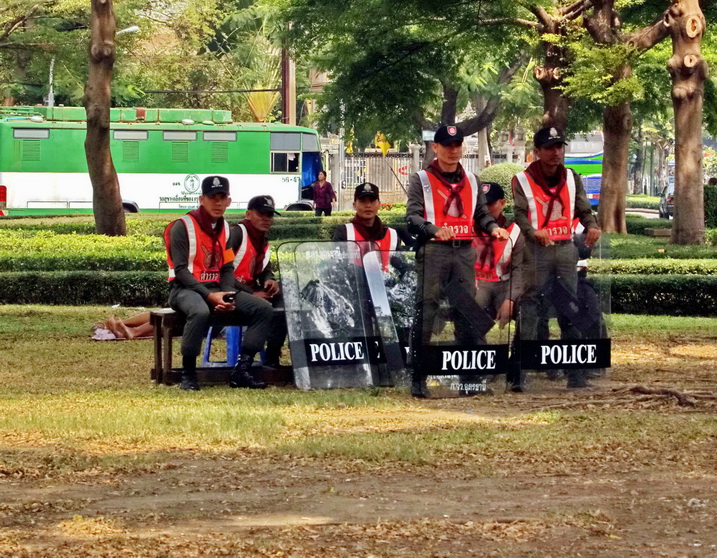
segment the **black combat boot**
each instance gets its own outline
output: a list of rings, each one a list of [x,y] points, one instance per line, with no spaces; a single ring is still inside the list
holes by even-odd
[[[587,380],[587,374],[585,370],[569,370],[567,374],[568,378],[567,384],[567,388],[574,389],[585,388],[589,388],[593,386]]]
[[[181,374],[180,389],[192,391],[199,391],[200,387],[198,383],[196,371],[196,357],[183,356],[182,361],[183,366]]]
[[[267,387],[264,382],[254,379],[250,373],[250,369],[253,361],[253,356],[241,355],[236,365],[231,373],[229,385],[232,388],[264,389]]]
[[[430,397],[430,393],[429,392],[426,383],[426,378],[414,373],[412,376],[411,391],[411,395],[415,398],[424,399]]]
[[[200,389],[197,378],[196,371],[186,371],[182,370],[181,376],[180,389],[185,390],[195,391],[199,391]]]

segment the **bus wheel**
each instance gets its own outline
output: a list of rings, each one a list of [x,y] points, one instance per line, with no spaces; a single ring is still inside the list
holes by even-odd
[[[307,203],[297,202],[299,203],[293,203],[288,205],[283,211],[313,211],[313,208],[311,204]]]
[[[127,202],[123,202],[123,207],[124,213],[138,213],[139,209],[137,205],[133,203]]]

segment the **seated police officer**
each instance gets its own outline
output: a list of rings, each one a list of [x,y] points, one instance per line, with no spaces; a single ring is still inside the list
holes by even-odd
[[[271,252],[267,235],[273,225],[275,215],[281,215],[276,211],[274,199],[267,195],[259,195],[249,200],[245,217],[238,225],[231,228],[229,247],[235,253],[234,264],[234,288],[238,292],[234,303],[243,308],[268,305],[275,309],[283,307],[280,285],[275,279],[270,258]],[[279,369],[281,351],[287,332],[286,321],[283,312],[274,312],[266,348],[264,366]],[[262,301],[251,300],[254,296]]]
[[[181,342],[182,368],[180,388],[184,390],[200,390],[196,373],[196,361],[211,318],[227,317],[227,322],[248,325],[247,331],[243,338],[240,360],[231,372],[230,387],[265,388],[265,384],[254,379],[249,372],[252,361],[265,342],[272,318],[272,306],[265,301],[247,294],[228,301],[234,294],[234,253],[228,248],[229,226],[223,217],[230,203],[228,178],[220,176],[209,176],[202,181],[202,193],[199,197],[200,207],[168,225],[164,234],[169,270],[170,291],[169,304],[175,310],[186,315],[186,321]]]

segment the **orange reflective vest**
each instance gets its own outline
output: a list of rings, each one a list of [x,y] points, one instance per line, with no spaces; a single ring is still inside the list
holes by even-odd
[[[455,206],[451,206],[446,215],[442,214],[445,202],[449,195],[445,187],[438,178],[422,169],[418,174],[422,184],[424,201],[424,219],[440,227],[450,228],[456,233],[456,238],[464,240],[473,238],[473,214],[475,210],[475,201],[478,194],[478,184],[474,174],[466,171],[462,182],[466,182],[459,195],[463,203],[463,212],[460,216]]]
[[[224,226],[218,240],[218,247],[212,238],[203,231],[195,219],[190,215],[186,215],[178,220],[183,222],[187,231],[189,244],[188,263],[188,270],[199,282],[220,282],[220,270],[223,265],[233,260],[233,252],[227,248],[227,241],[229,234],[229,224],[224,220]],[[176,221],[167,226],[164,232],[165,245],[169,270],[169,281],[173,281],[175,277],[174,265],[170,252],[170,230]]]
[[[345,224],[347,236],[347,241],[354,241],[359,242],[362,257],[369,251],[381,251],[382,266],[384,271],[387,271],[390,257],[390,251],[398,249],[398,235],[395,229],[388,227],[384,236],[381,240],[371,242],[362,236],[353,224]]]
[[[572,235],[572,228],[573,212],[576,194],[575,193],[576,187],[572,171],[568,170],[566,183],[559,191],[558,195],[554,200],[550,214],[545,215],[550,207],[551,195],[547,193],[526,172],[521,172],[516,175],[520,187],[528,202],[528,216],[534,229],[539,230],[548,230],[550,240],[569,240]]]
[[[506,228],[511,238],[507,241],[501,241],[483,233],[479,234],[473,241],[473,245],[476,251],[476,260],[475,267],[477,280],[495,282],[508,280],[510,277],[510,265],[513,248],[520,235],[520,229],[514,222]]]
[[[254,269],[258,254],[258,252],[249,239],[248,232],[245,225],[239,223],[238,227],[242,230],[242,240],[234,258],[234,277],[243,283],[248,284],[254,282],[259,274],[265,269],[269,262],[271,253],[269,246],[267,245],[262,254],[262,267],[258,270]]]

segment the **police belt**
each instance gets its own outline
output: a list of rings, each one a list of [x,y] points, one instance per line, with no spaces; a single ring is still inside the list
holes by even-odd
[[[444,241],[439,241],[434,238],[430,240],[437,245],[442,245],[455,248],[459,247],[470,246],[472,245],[472,239],[455,239]]]

